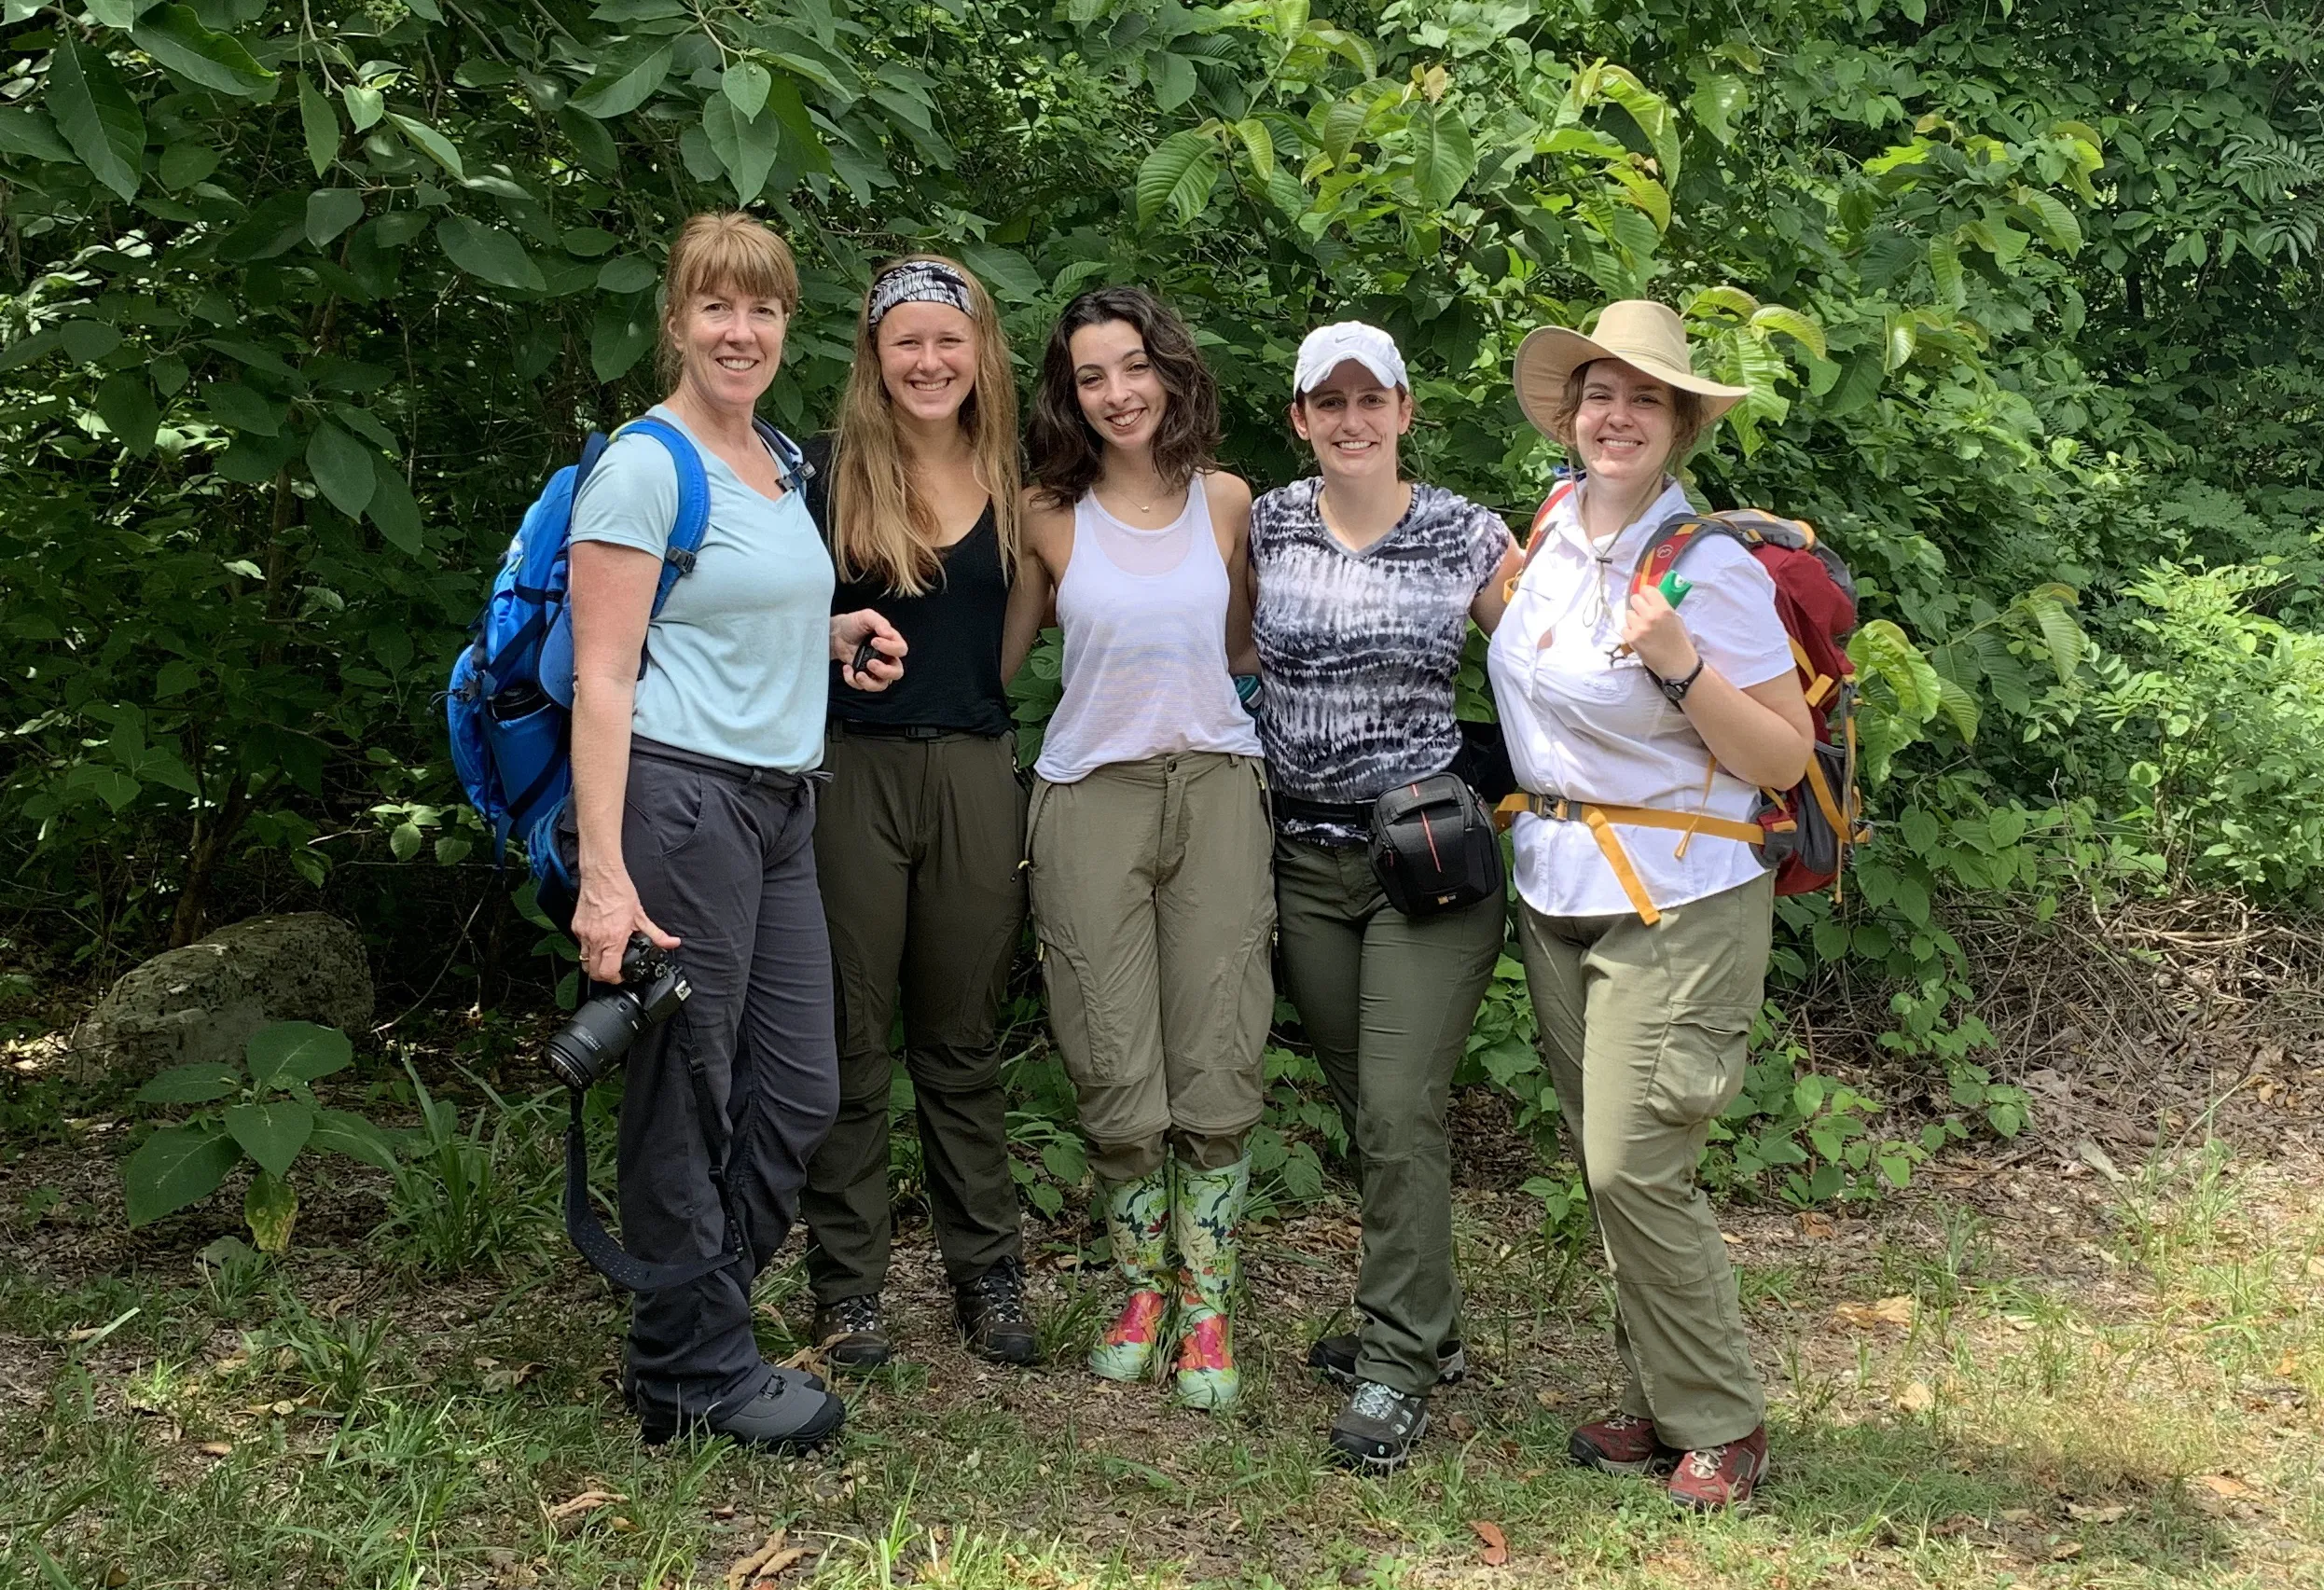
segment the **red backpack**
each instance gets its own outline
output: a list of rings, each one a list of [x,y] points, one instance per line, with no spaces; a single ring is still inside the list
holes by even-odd
[[[1774,872],[1778,895],[1832,889],[1836,903],[1849,850],[1869,838],[1856,785],[1856,685],[1845,642],[1858,623],[1853,576],[1837,555],[1820,544],[1811,525],[1754,508],[1675,516],[1651,534],[1628,586],[1632,595],[1669,576],[1690,546],[1706,534],[1730,538],[1750,553],[1775,582],[1777,613],[1786,630],[1817,739],[1802,781],[1785,791],[1764,789],[1752,823],[1735,823],[1700,813],[1512,797],[1541,815],[1586,823],[1641,919],[1651,924],[1659,917],[1612,829],[1613,823],[1682,832],[1680,853],[1697,833],[1753,844]],[[1536,514],[1526,554],[1529,563],[1544,523],[1574,485],[1562,481]]]

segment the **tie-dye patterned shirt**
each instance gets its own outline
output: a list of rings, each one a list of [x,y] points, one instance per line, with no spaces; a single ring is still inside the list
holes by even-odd
[[[1260,727],[1273,787],[1296,797],[1335,805],[1371,801],[1387,788],[1446,769],[1461,746],[1455,716],[1455,680],[1469,624],[1469,609],[1513,542],[1506,525],[1490,510],[1438,487],[1416,483],[1407,513],[1389,532],[1361,552],[1351,551],[1326,529],[1317,506],[1321,481],[1312,477],[1260,496],[1251,511],[1250,551],[1258,585],[1253,627],[1266,683]],[[1290,836],[1337,846],[1363,842],[1363,825],[1278,813],[1278,829]]]

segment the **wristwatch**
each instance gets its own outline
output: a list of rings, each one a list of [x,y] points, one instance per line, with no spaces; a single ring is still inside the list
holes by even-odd
[[[1659,675],[1653,675],[1661,692],[1672,705],[1681,706],[1692,686],[1704,671],[1705,661],[1699,651],[1696,665],[1687,675],[1679,679],[1666,679]]]

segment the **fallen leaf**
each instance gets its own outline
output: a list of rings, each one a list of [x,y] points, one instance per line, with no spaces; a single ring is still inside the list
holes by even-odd
[[[1909,1330],[1914,1321],[1916,1310],[1915,1299],[1909,1295],[1896,1295],[1867,1305],[1848,1303],[1837,1306],[1833,1312],[1843,1323],[1861,1329],[1873,1329],[1885,1326]]]
[[[1728,1245],[1739,1247],[1744,1245],[1745,1239],[1736,1234],[1722,1232],[1722,1237],[1723,1242]]]
[[[738,1509],[734,1504],[723,1504],[711,1510],[710,1516],[720,1521],[731,1520],[736,1516]]]
[[[2224,1473],[2199,1476],[2195,1483],[2220,1498],[2232,1500],[2248,1497],[2253,1494],[2253,1487],[2234,1476]]]
[[[2275,1366],[2274,1373],[2280,1376],[2290,1378],[2297,1376],[2300,1369],[2296,1354],[2287,1351],[2279,1359]]]
[[[1821,1240],[1832,1239],[1836,1234],[1836,1225],[1829,1216],[1812,1211],[1803,1211],[1796,1217],[1799,1229],[1804,1236]]]
[[[790,1569],[812,1555],[812,1548],[805,1546],[794,1546],[778,1553],[763,1565],[753,1583],[754,1587],[769,1584]]]
[[[1935,1401],[1933,1390],[1926,1382],[1916,1380],[1907,1384],[1896,1397],[1895,1405],[1901,1411],[1916,1415],[1928,1413],[1933,1408]]]
[[[1510,1554],[1504,1534],[1498,1525],[1485,1521],[1472,1521],[1470,1526],[1483,1543],[1479,1560],[1484,1566],[1494,1567],[1505,1565],[1509,1560]]]
[[[542,1509],[545,1520],[553,1530],[599,1509],[628,1500],[626,1494],[592,1489],[582,1492],[564,1501]]]
[[[2081,1555],[2085,1548],[2080,1542],[2066,1542],[2058,1544],[2049,1553],[2049,1559],[2053,1561],[2066,1561]]]
[[[2324,1255],[2316,1255],[2308,1258],[2304,1266],[2306,1275],[2313,1279],[2324,1280]]]
[[[768,1536],[757,1549],[738,1559],[728,1569],[725,1577],[726,1590],[740,1590],[742,1585],[761,1575],[768,1562],[782,1551],[786,1530],[779,1529]]]
[[[2032,1509],[2016,1508],[2003,1510],[2000,1516],[2004,1522],[2022,1525],[2034,1521],[2037,1515]]]
[[[2081,1522],[2103,1525],[2116,1523],[2127,1514],[2128,1509],[2125,1504],[2115,1503],[2087,1506],[2068,1501],[2067,1508],[2069,1517]]]
[[[200,1444],[197,1450],[203,1455],[221,1458],[230,1455],[233,1448],[230,1443],[220,1441],[212,1441]]]
[[[624,1534],[635,1531],[637,1527],[632,1520],[624,1515],[616,1514],[607,1521],[607,1527],[612,1532]]]
[[[1454,1413],[1446,1419],[1444,1428],[1446,1433],[1458,1440],[1467,1440],[1474,1435],[1476,1427],[1473,1418],[1463,1413]]]

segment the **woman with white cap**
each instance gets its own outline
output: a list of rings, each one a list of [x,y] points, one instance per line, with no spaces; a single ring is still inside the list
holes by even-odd
[[[1392,906],[1366,851],[1376,797],[1447,771],[1464,744],[1455,715],[1455,678],[1472,617],[1488,629],[1501,620],[1503,584],[1519,567],[1514,540],[1498,515],[1448,491],[1402,477],[1398,445],[1415,412],[1404,359],[1387,332],[1352,321],[1313,330],[1299,350],[1289,420],[1318,458],[1319,475],[1261,496],[1251,512],[1253,629],[1266,684],[1260,728],[1273,784],[1278,927],[1287,992],[1321,1060],[1349,1136],[1360,1178],[1363,1225],[1357,1334],[1318,1341],[1307,1362],[1351,1392],[1328,1438],[1335,1461],[1377,1472],[1400,1468],[1426,1428],[1431,1390],[1463,1373],[1450,1220],[1450,1161],[1445,1120],[1453,1072],[1505,938],[1505,898],[1496,853],[1484,897],[1434,914],[1410,916]]]
[[[1695,375],[1680,316],[1663,304],[1635,299],[1608,306],[1592,336],[1544,326],[1527,338],[1514,365],[1516,394],[1529,421],[1576,457],[1582,484],[1554,499],[1538,526],[1487,657],[1514,768],[1529,800],[1515,829],[1520,944],[1548,1066],[1615,1284],[1615,1343],[1627,1376],[1618,1411],[1571,1432],[1574,1460],[1607,1471],[1667,1476],[1672,1500],[1701,1510],[1745,1501],[1767,1468],[1764,1408],[1722,1239],[1695,1174],[1709,1124],[1740,1090],[1770,946],[1774,881],[1753,848],[1738,839],[1625,818],[1750,821],[1761,788],[1789,789],[1804,775],[1814,734],[1771,578],[1744,548],[1724,538],[1700,537],[1686,560],[1687,584],[1629,590],[1640,551],[1658,525],[1694,510],[1674,473],[1695,441],[1748,392]]]

